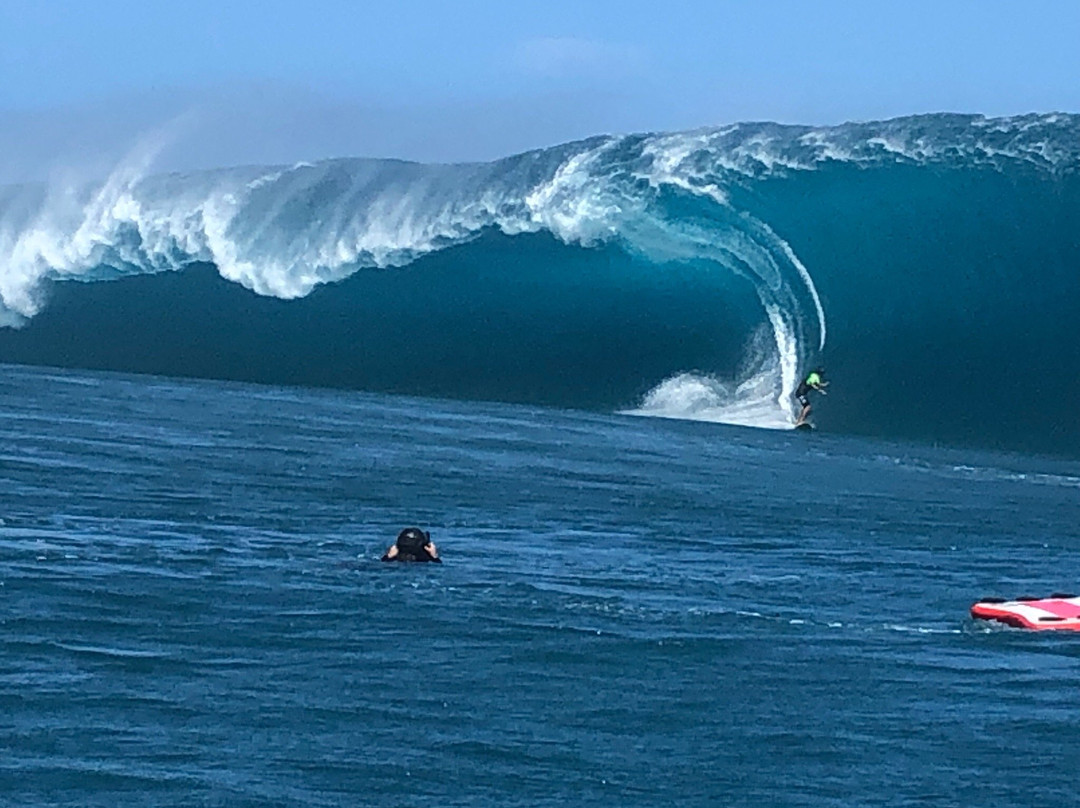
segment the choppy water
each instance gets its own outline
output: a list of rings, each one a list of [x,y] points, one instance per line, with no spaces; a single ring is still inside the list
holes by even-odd
[[[1080,588],[1079,465],[1019,456],[952,452],[899,444],[580,412],[11,367],[0,368],[0,802],[7,805],[138,806],[625,806],[1076,805],[1080,638],[980,628],[965,616],[975,598]],[[415,522],[431,530],[446,560],[442,567],[379,564],[377,558],[399,528]]]

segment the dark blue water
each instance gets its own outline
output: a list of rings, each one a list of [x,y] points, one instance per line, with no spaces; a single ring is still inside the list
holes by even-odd
[[[624,806],[1075,805],[1080,638],[975,626],[966,611],[979,596],[1033,594],[1080,588],[1079,465],[1047,460],[627,416],[8,366],[0,374],[0,498],[0,803],[7,805],[138,806]],[[376,560],[399,528],[415,522],[431,530],[447,562],[440,567],[385,565]]]

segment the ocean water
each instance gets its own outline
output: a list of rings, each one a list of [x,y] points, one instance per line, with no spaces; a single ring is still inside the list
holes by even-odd
[[[966,612],[979,596],[1034,594],[1080,588],[1079,464],[1070,461],[815,432],[811,434],[556,408],[7,365],[0,368],[0,804],[66,806],[755,806],[1074,806],[1080,753],[1077,637],[976,626]],[[381,564],[377,559],[401,526],[429,528],[446,561],[442,566]]]

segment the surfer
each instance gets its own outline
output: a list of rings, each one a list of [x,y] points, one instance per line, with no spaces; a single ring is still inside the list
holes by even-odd
[[[825,388],[829,383],[823,379],[825,371],[821,366],[811,371],[808,375],[799,385],[795,392],[796,397],[802,406],[802,410],[795,424],[796,429],[804,424],[811,410],[809,394],[812,390],[827,396]]]
[[[400,532],[395,542],[382,557],[381,561],[422,562],[429,562],[442,563],[435,545],[430,538],[430,533],[416,528],[407,528]]]

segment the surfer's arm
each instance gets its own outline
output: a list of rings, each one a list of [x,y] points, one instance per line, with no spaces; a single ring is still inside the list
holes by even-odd
[[[398,551],[396,544],[391,546],[381,558],[382,561],[390,561],[397,557]]]

